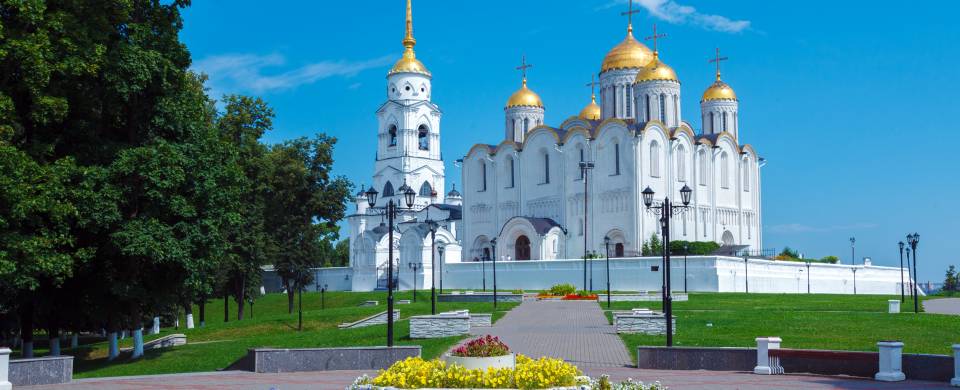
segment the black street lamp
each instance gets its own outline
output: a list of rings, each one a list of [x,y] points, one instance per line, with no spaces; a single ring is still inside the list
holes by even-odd
[[[907,241],[912,249],[913,255],[913,273],[916,282],[917,274],[917,247],[919,240],[919,233],[907,234]],[[914,301],[915,313],[919,313],[919,302],[918,295],[915,291],[914,296]]]
[[[417,293],[416,289],[417,285],[417,271],[423,268],[420,263],[408,263],[408,267],[411,269],[413,276],[413,297],[411,301],[416,302],[417,297]]]
[[[807,292],[809,295],[811,291],[810,288],[810,267],[811,263],[810,261],[806,261],[806,265],[807,269],[806,273],[807,279]]]
[[[903,241],[898,242],[900,257],[900,265],[901,287],[901,303],[903,303],[905,299],[905,294],[903,270],[903,259],[904,247],[905,245]]]
[[[583,222],[584,242],[583,267],[584,279],[583,289],[588,290],[587,277],[587,266],[588,230],[589,232],[588,223],[588,171],[594,168],[594,162],[590,161],[581,161],[579,165],[584,184],[584,218]],[[592,290],[592,279],[591,281],[590,289]],[[592,271],[591,273],[591,279],[592,277]]]
[[[609,310],[611,306],[611,294],[610,271],[610,265],[609,248],[611,239],[607,235],[604,238],[605,249],[606,265],[606,276],[607,298],[607,306]]]
[[[857,269],[855,265],[853,269],[852,267],[853,277],[853,287],[854,295],[858,294],[857,293],[856,278],[856,273],[858,269]]]
[[[684,294],[688,293],[687,266],[687,258],[689,250],[689,242],[685,242],[684,245]]]
[[[371,186],[365,194],[370,209],[386,215],[388,220],[388,264],[387,293],[387,346],[392,347],[394,343],[394,339],[393,335],[394,327],[393,313],[394,309],[393,284],[393,243],[394,221],[398,212],[401,207],[396,204],[393,199],[390,199],[385,206],[378,209],[376,205],[378,192]],[[416,192],[405,184],[399,189],[401,194],[403,194],[407,210],[412,209],[415,200]]]
[[[492,259],[493,263],[493,305],[495,310],[497,306],[497,296],[496,273],[496,257],[497,259],[496,251],[497,247],[496,246],[497,239],[495,236],[491,241],[493,249],[493,255]]]
[[[745,254],[744,258],[745,266],[745,293],[749,293],[749,279],[748,258]]]
[[[851,249],[851,265],[855,265],[856,264],[855,255],[855,244],[856,240],[855,237],[850,237]]]
[[[666,345],[671,348],[673,344],[672,309],[672,298],[670,274],[670,221],[672,216],[682,214],[689,208],[690,198],[692,191],[686,184],[680,191],[683,206],[675,206],[671,204],[669,197],[665,197],[661,203],[655,206],[653,201],[654,191],[648,186],[642,193],[644,204],[648,212],[660,217],[660,222],[664,238],[664,284],[662,300],[664,309],[666,328]]]
[[[909,246],[904,250],[906,251],[907,267],[906,266],[907,272],[907,287],[910,292],[911,299],[913,299],[915,293],[913,272],[911,268],[911,250]]]
[[[327,289],[328,284],[324,284],[324,287],[320,289],[321,295],[321,309],[324,310],[325,308],[325,292]]]
[[[436,275],[436,271],[437,271],[435,258],[436,246],[436,242],[435,235],[438,228],[438,223],[428,218],[426,222],[429,227],[431,235],[431,311],[432,315],[436,315],[436,291],[435,287],[437,282]],[[414,293],[414,298],[417,296]]]
[[[441,295],[443,290],[442,283],[442,279],[443,273],[442,266],[444,262],[444,257],[443,256],[445,249],[444,245],[437,248],[437,250],[440,258],[439,259],[439,288]]]
[[[488,255],[484,254],[480,259],[481,263],[482,277],[482,291],[485,292],[486,290],[486,278],[485,267],[485,263],[488,259]],[[495,242],[495,239],[490,242],[492,243]]]

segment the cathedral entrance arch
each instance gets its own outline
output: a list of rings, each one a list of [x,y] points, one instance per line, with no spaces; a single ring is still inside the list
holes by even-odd
[[[517,238],[515,245],[515,260],[531,260],[531,244],[529,239],[526,235],[522,235]]]
[[[722,235],[722,240],[721,238],[722,243],[724,246],[728,246],[735,245],[735,239],[732,233],[728,230],[726,230]]]

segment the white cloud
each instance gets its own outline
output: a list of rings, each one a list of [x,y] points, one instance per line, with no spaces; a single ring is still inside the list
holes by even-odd
[[[814,226],[796,223],[789,224],[773,225],[769,230],[780,233],[801,233],[824,232],[843,231],[848,230],[877,228],[877,225],[872,223],[858,223],[846,225]]]
[[[737,33],[750,28],[751,22],[746,20],[733,20],[727,17],[721,15],[707,14],[699,12],[694,7],[680,4],[672,0],[636,0],[637,4],[648,11],[650,15],[658,19],[674,24],[693,24],[711,30],[730,33]],[[601,7],[601,9],[609,8],[619,4],[626,4],[629,0],[616,0]]]
[[[208,57],[196,62],[193,67],[197,71],[207,74],[210,80],[209,85],[217,97],[220,92],[247,92],[260,93],[293,88],[302,85],[313,83],[319,80],[332,77],[352,77],[362,71],[385,66],[391,63],[391,57],[383,57],[360,61],[324,61],[308,64],[295,69],[278,72],[269,72],[270,68],[280,68],[287,62],[281,54],[260,55],[248,54],[228,54]]]

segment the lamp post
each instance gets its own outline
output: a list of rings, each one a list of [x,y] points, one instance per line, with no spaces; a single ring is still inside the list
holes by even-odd
[[[393,243],[394,221],[400,207],[392,198],[387,202],[386,206],[379,208],[375,208],[378,192],[371,186],[365,193],[370,210],[380,212],[386,215],[388,220],[388,260],[387,305],[387,346],[392,347],[394,343],[393,330],[394,332],[394,322],[392,314],[394,310],[393,283]],[[415,200],[416,192],[405,183],[399,190],[404,197],[407,210],[412,209]]]
[[[684,294],[688,293],[688,292],[687,283],[688,285],[687,276],[687,258],[689,250],[689,242],[685,242],[684,247]]]
[[[748,257],[744,255],[745,271],[745,293],[749,293],[749,280],[748,261]]]
[[[436,291],[435,287],[437,282],[436,277],[436,263],[435,259],[436,245],[435,234],[438,228],[438,222],[428,219],[425,221],[429,227],[431,235],[431,314],[436,315]],[[414,294],[414,299],[416,298],[416,294]]]
[[[482,277],[482,291],[486,292],[486,278],[485,267],[485,263],[487,260],[488,255],[484,255],[480,260],[481,261]],[[491,243],[491,244],[496,241],[494,239]]]
[[[856,261],[855,260],[855,244],[856,240],[855,237],[850,237],[851,249],[851,264],[855,266]]]
[[[607,298],[607,304],[608,310],[611,306],[611,294],[610,271],[610,265],[609,248],[611,239],[607,235],[604,238],[605,249],[606,265],[606,276]]]
[[[903,241],[898,242],[900,257],[900,265],[901,287],[901,303],[903,303],[905,298],[905,294],[903,270],[903,254],[905,245]]]
[[[858,294],[857,293],[856,278],[856,273],[858,269],[854,267],[853,269],[852,267],[853,277],[853,287],[854,295]]]
[[[919,233],[907,234],[907,240],[912,250],[913,254],[913,276],[915,280],[917,277],[917,247],[919,240]],[[915,313],[919,313],[919,305],[918,294],[914,291],[914,301]],[[915,289],[917,287],[912,287]]]
[[[441,295],[443,290],[442,285],[442,281],[443,271],[442,266],[444,261],[443,253],[444,255],[445,247],[441,246],[437,248],[437,249],[439,257],[439,288]]]
[[[671,348],[673,344],[672,309],[672,296],[670,284],[670,253],[668,249],[670,246],[670,221],[673,215],[677,215],[681,214],[687,210],[689,204],[692,191],[686,184],[680,191],[683,206],[675,206],[671,204],[669,197],[664,197],[664,201],[655,207],[653,201],[654,191],[648,186],[642,193],[644,203],[648,212],[660,217],[660,222],[664,238],[664,278],[665,282],[662,297],[665,317],[666,333],[666,345]]]
[[[587,279],[587,262],[588,232],[589,230],[587,220],[588,222],[588,176],[589,170],[594,168],[594,163],[591,161],[581,161],[579,164],[581,171],[584,184],[584,221],[583,219],[584,244],[583,265],[584,281],[583,286],[584,290],[588,290]]]
[[[413,276],[413,297],[412,301],[416,303],[417,295],[416,289],[417,285],[417,271],[423,268],[420,263],[408,263],[408,267],[411,269]]]
[[[906,266],[907,272],[907,282],[906,282],[908,290],[910,291],[910,296],[912,300],[915,292],[913,284],[913,273],[911,267],[911,262],[910,258],[911,250],[909,246],[904,250],[906,251],[907,267]]]
[[[495,236],[491,241],[493,248],[493,259],[492,257],[493,265],[493,304],[495,310],[497,306],[497,296],[496,273],[496,251],[497,247],[496,246],[497,239]]]
[[[807,269],[806,273],[807,279],[807,292],[809,295],[811,291],[810,288],[810,267],[811,263],[810,261],[806,261],[806,265]]]
[[[325,292],[327,289],[327,285],[326,283],[322,289],[321,287],[321,309],[324,310],[325,308]]]

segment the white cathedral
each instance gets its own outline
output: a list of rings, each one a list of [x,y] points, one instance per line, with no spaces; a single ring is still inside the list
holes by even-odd
[[[760,175],[763,160],[750,145],[740,141],[739,102],[732,88],[721,80],[718,66],[715,82],[707,87],[700,99],[702,131],[698,132],[681,115],[681,84],[675,72],[653,51],[635,39],[628,23],[626,38],[606,54],[599,71],[599,105],[595,95],[581,112],[555,127],[544,124],[545,104],[528,85],[525,73],[520,88],[505,103],[504,138],[493,144],[476,143],[462,159],[462,189],[453,188],[439,199],[446,187],[443,157],[440,148],[440,109],[432,100],[431,72],[415,57],[411,3],[407,0],[404,54],[387,74],[387,101],[378,109],[377,152],[373,178],[355,198],[356,212],[348,217],[350,233],[350,286],[353,291],[373,290],[386,284],[386,268],[391,244],[401,289],[430,287],[435,265],[489,261],[544,261],[582,258],[586,252],[604,253],[608,239],[611,257],[638,257],[645,240],[660,232],[659,218],[646,211],[640,192],[649,186],[659,201],[666,196],[680,204],[680,189],[687,186],[693,190],[688,210],[672,219],[671,236],[674,240],[713,241],[731,248],[762,249]],[[388,241],[387,220],[376,211],[391,200],[400,205],[392,243]],[[379,194],[374,210],[369,207],[365,193],[367,185]],[[414,207],[407,208],[402,189],[411,188],[416,192]]]

